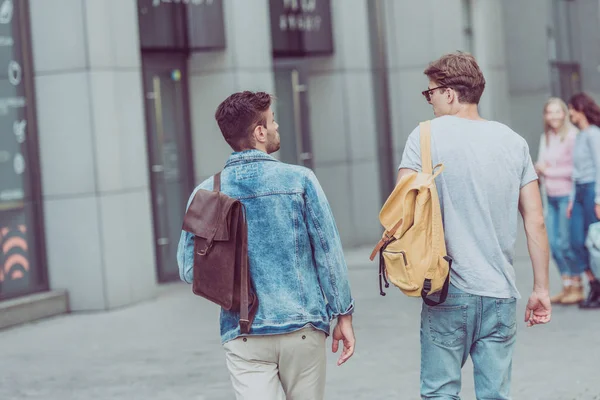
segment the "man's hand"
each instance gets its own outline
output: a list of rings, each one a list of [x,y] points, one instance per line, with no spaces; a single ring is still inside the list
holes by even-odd
[[[600,220],[600,204],[595,204],[595,213],[596,217]]]
[[[571,201],[570,201],[567,207],[567,211],[566,214],[567,218],[571,218],[573,206],[573,202]]]
[[[352,315],[345,315],[340,317],[339,315],[337,324],[333,331],[332,340],[332,352],[337,353],[339,345],[339,341],[343,340],[343,350],[337,363],[338,367],[344,363],[353,355],[355,346],[355,338],[352,323]]]
[[[528,327],[531,327],[538,324],[545,324],[551,321],[551,304],[548,292],[546,291],[539,291],[541,292],[534,291],[531,295],[528,301],[525,314],[525,321]]]

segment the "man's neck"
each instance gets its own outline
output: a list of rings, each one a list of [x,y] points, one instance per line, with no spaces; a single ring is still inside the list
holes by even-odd
[[[477,104],[459,104],[459,106],[456,110],[452,115],[461,118],[473,120],[484,120],[479,114]]]
[[[256,150],[261,151],[268,154],[267,149],[266,151],[266,146],[262,146],[259,144],[258,143],[255,147],[245,148],[239,151],[243,151]]]

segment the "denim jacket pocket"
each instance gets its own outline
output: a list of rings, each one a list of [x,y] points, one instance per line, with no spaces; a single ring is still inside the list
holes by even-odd
[[[447,348],[455,348],[461,345],[466,338],[467,326],[467,315],[468,305],[460,305],[458,306],[445,306],[427,307],[427,313],[429,329],[429,337],[432,342],[439,346]]]
[[[516,313],[516,298],[510,298],[508,299],[496,299],[497,327],[497,332],[500,337],[507,340],[512,338],[516,333],[517,328]]]

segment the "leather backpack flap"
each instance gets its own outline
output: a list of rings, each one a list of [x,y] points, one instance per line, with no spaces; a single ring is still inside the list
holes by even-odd
[[[240,205],[238,201],[218,192],[202,190],[198,190],[184,217],[183,230],[194,234],[193,291],[196,295],[202,296],[228,310],[239,308],[239,286],[236,287],[236,261],[236,243]]]
[[[197,192],[184,217],[182,229],[199,237],[221,241],[229,240],[230,234],[230,224],[223,223],[233,205],[237,201],[219,192],[204,190],[200,189]]]

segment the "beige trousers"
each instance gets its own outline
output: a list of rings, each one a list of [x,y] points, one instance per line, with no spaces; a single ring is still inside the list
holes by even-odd
[[[320,400],[324,398],[326,363],[325,343],[326,337],[325,333],[309,327],[287,334],[264,336],[251,336],[230,341],[224,344],[227,365],[237,400]]]

